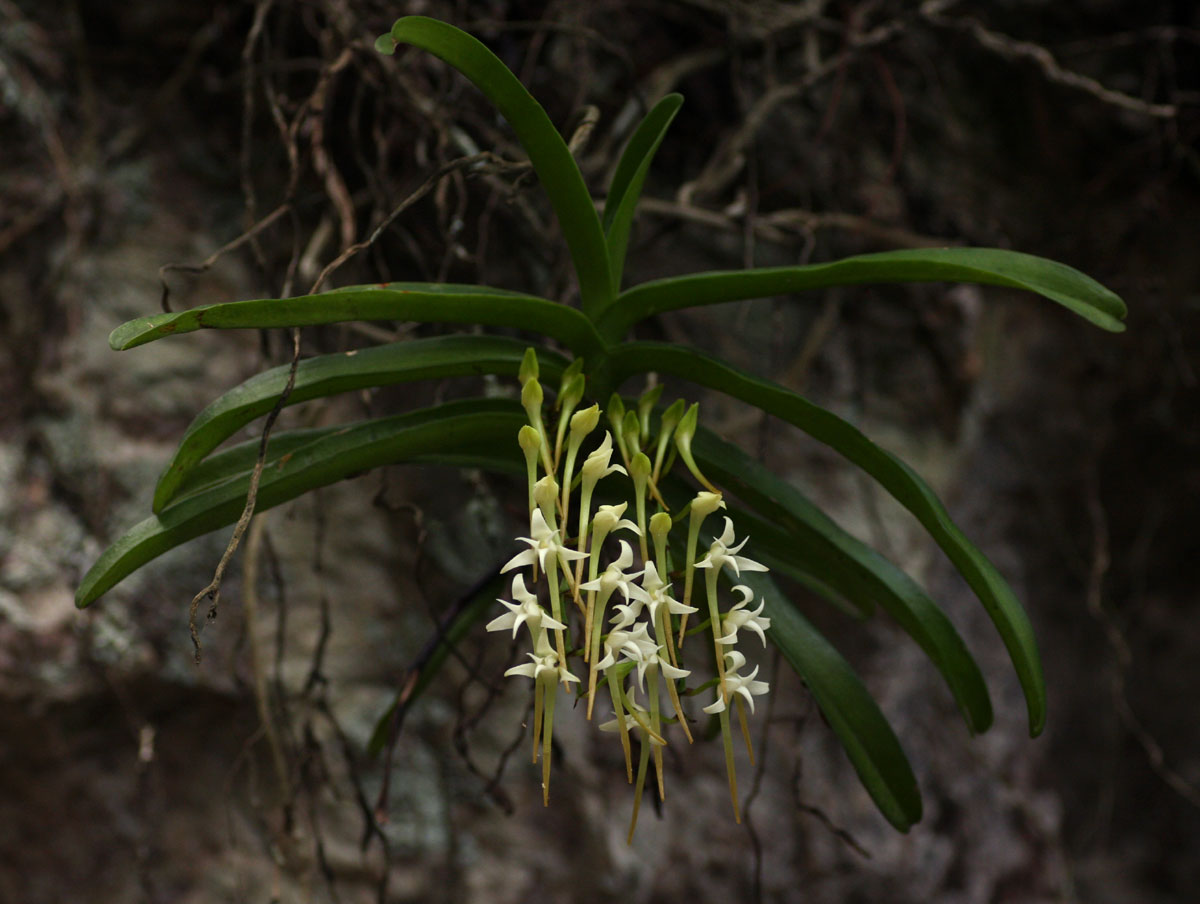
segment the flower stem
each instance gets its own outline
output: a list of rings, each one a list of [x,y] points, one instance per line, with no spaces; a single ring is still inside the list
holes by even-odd
[[[548,557],[546,568],[546,574],[549,585],[553,619],[559,622],[565,624],[562,617],[558,576],[558,566],[556,556],[552,555]],[[559,666],[565,666],[567,660],[566,655],[563,630],[558,628],[554,629]]]
[[[557,694],[557,685],[552,681],[548,681],[543,730],[542,769],[543,800],[544,806],[548,806],[553,722],[554,711]]]
[[[732,736],[729,721],[729,712],[727,708],[720,712],[719,716],[726,762],[727,774],[729,783],[731,799],[736,822],[740,824],[740,812],[738,800],[736,772],[733,755]]]
[[[639,765],[630,830],[627,839],[627,844],[631,845],[637,822],[645,781],[651,744],[649,738],[641,740]]]
[[[755,765],[755,757],[743,701],[740,696],[735,696],[735,700],[742,733],[749,757],[751,766]]]
[[[589,622],[588,627],[590,646],[590,661],[587,718],[591,720],[597,671],[596,663],[600,660],[599,652],[603,619],[609,599],[614,591],[610,588],[607,592],[603,590],[592,612],[588,614]]]
[[[651,723],[655,732],[662,735],[658,679],[659,670],[656,664],[649,667],[649,696]],[[663,775],[662,748],[657,745],[652,745],[659,796],[660,800],[665,800],[665,793]]]
[[[622,747],[624,753],[628,782],[633,783],[631,745],[625,717],[625,711],[617,683],[616,676],[611,668],[606,670],[606,680],[609,685],[614,711],[618,726]]]
[[[720,636],[720,618],[717,601],[717,586],[719,574],[719,570],[714,567],[708,569],[706,575],[706,587],[715,654],[719,679],[719,686],[723,696],[725,692],[725,674],[723,645],[717,640]]]
[[[700,525],[702,520],[693,513],[690,517],[686,551],[685,579],[684,594],[682,602],[686,606],[690,606],[694,583],[696,555]],[[688,616],[688,612],[681,615],[678,639],[678,647],[682,647],[685,635]]]
[[[544,706],[544,689],[543,682],[539,679],[535,679],[534,717],[533,738],[532,758],[531,762],[536,764],[538,757]]]

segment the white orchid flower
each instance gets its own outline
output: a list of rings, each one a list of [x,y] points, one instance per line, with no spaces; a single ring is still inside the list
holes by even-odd
[[[760,668],[756,665],[752,672],[744,676],[739,673],[746,663],[744,655],[737,651],[730,651],[725,654],[725,673],[723,690],[719,690],[718,699],[712,704],[703,708],[703,711],[710,714],[723,712],[727,707],[726,698],[732,699],[735,694],[744,698],[753,714],[755,710],[754,696],[765,695],[769,690],[769,682],[754,680]]]
[[[517,538],[529,544],[530,548],[519,553],[507,562],[501,569],[501,573],[535,563],[545,572],[547,556],[553,554],[566,569],[568,561],[585,558],[587,554],[571,550],[562,543],[559,531],[550,529],[540,509],[535,509],[531,517],[530,536]]]
[[[627,602],[638,590],[637,585],[632,582],[644,572],[625,573],[625,569],[633,565],[633,551],[626,541],[620,540],[620,553],[616,559],[608,565],[603,573],[595,580],[580,585],[580,590],[599,591],[602,599],[606,600],[618,589]]]
[[[487,631],[502,631],[511,627],[514,640],[522,623],[527,623],[532,636],[536,638],[544,629],[564,630],[566,626],[549,616],[540,605],[536,596],[527,590],[523,575],[518,574],[513,578],[511,595],[518,602],[512,603],[502,599],[497,600],[509,610],[486,625]]]
[[[703,559],[696,563],[695,568],[710,568],[719,570],[724,567],[730,567],[738,576],[742,570],[758,572],[765,572],[770,569],[760,563],[738,554],[749,538],[744,538],[741,543],[736,544],[732,521],[727,515],[724,519],[725,525],[723,533],[711,544],[710,549]]]
[[[638,686],[645,692],[644,679],[646,671],[652,666],[657,666],[660,672],[666,677],[673,680],[690,676],[690,671],[672,666],[668,658],[662,655],[664,647],[660,645],[653,647],[653,651],[636,660]]]
[[[758,609],[752,610],[747,608],[754,598],[753,590],[744,585],[736,585],[732,589],[742,597],[722,618],[721,628],[725,635],[717,638],[718,643],[729,645],[736,643],[738,630],[745,627],[758,635],[765,646],[766,642],[765,631],[771,624],[770,618],[762,615],[766,600],[760,599]]]
[[[531,662],[510,668],[504,673],[505,677],[514,676],[530,677],[536,681],[544,675],[551,675],[555,681],[573,682],[578,683],[579,679],[568,671],[565,666],[559,663],[557,652],[547,644],[543,644],[539,652],[533,652],[526,654]]]
[[[584,481],[593,485],[604,477],[614,473],[628,474],[623,466],[610,464],[613,450],[611,433],[606,430],[604,438],[599,447],[589,454],[581,468]]]
[[[632,631],[618,629],[611,631],[604,641],[606,656],[595,664],[596,670],[604,670],[616,664],[616,657],[620,654],[623,658],[639,664],[647,660],[656,651],[656,646],[648,633],[648,626],[643,621]]]
[[[619,722],[617,716],[599,725],[599,730],[607,732],[622,732],[629,733],[636,729],[641,733],[641,737],[656,746],[666,746],[665,739],[650,732],[646,731],[645,727],[648,723],[649,712],[643,707],[632,700],[628,700],[629,705],[637,715],[630,712],[623,713]]]
[[[636,534],[640,536],[642,532],[636,523],[622,517],[628,506],[628,502],[623,502],[617,505],[600,505],[594,518],[592,528],[598,535],[605,536],[617,530],[624,529],[632,530]]]
[[[668,614],[689,614],[699,611],[694,607],[685,605],[669,595],[670,585],[664,582],[659,575],[655,563],[649,562],[646,566],[640,587],[635,588],[635,596],[642,601],[649,610],[651,622],[658,625],[659,611],[664,605]]]

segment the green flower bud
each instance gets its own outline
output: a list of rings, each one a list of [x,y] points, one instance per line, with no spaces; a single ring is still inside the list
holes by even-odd
[[[531,380],[537,381],[539,374],[539,364],[535,350],[531,347],[526,349],[519,369],[518,378],[523,387]]]
[[[651,412],[661,396],[664,387],[660,384],[649,388],[640,396],[637,408],[641,442],[645,443],[649,438],[650,431],[649,426]]]
[[[599,405],[595,404],[589,408],[574,413],[570,420],[570,431],[573,439],[576,436],[584,437],[594,430],[599,423],[600,413]]]

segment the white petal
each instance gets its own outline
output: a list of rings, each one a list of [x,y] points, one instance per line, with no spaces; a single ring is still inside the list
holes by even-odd
[[[513,577],[511,593],[513,599],[522,603],[538,601],[536,595],[527,590],[523,574],[518,574]],[[532,550],[527,551],[532,553]]]
[[[531,565],[538,559],[537,554],[533,548],[522,551],[507,562],[501,569],[501,573],[509,571],[515,568]]]
[[[718,539],[718,542],[722,543],[726,548],[730,547],[735,541],[734,531],[732,521],[728,516],[724,516],[724,529],[721,535]]]
[[[747,606],[753,599],[754,594],[752,589],[748,586],[739,584],[732,587],[732,591],[738,594],[743,598],[733,606],[733,609],[741,609]]]
[[[659,666],[664,676],[671,680],[676,680],[688,677],[691,673],[690,670],[675,667],[665,660],[660,659]]]
[[[740,570],[744,570],[752,572],[765,572],[770,571],[768,567],[758,562],[742,556],[730,556],[729,559],[733,564],[735,572],[740,575]]]
[[[511,676],[521,676],[533,678],[536,676],[536,672],[538,668],[537,664],[531,662],[509,668],[504,674],[506,677]]]

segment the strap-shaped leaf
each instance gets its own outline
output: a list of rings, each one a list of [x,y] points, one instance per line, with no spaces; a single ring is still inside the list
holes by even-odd
[[[972,734],[987,730],[993,717],[989,695],[980,669],[948,617],[915,581],[880,554],[842,529],[797,489],[783,480],[736,447],[722,441],[707,431],[699,431],[691,448],[704,473],[749,504],[792,542],[780,550],[778,534],[746,523],[756,554],[763,549],[762,539],[768,540],[766,548],[784,557],[849,600],[877,603],[917,642],[944,677]]]
[[[1007,648],[1026,698],[1031,735],[1036,736],[1044,727],[1046,700],[1044,676],[1031,624],[1011,589],[985,556],[962,533],[928,485],[902,460],[873,443],[850,423],[781,386],[747,374],[714,357],[698,351],[660,343],[642,342],[622,344],[611,352],[610,363],[616,381],[633,374],[654,371],[673,374],[736,397],[794,425],[834,449],[869,474],[918,519],[958,569],[986,609]]]
[[[894,827],[905,832],[922,817],[921,795],[912,768],[893,730],[851,666],[782,593],[768,574],[743,573],[738,579],[767,601],[765,613],[772,619],[768,635],[803,680],[847,753],[864,786],[882,813]]]
[[[738,271],[716,271],[652,281],[622,292],[597,318],[597,327],[608,341],[618,340],[634,323],[660,312],[717,303],[780,295],[833,286],[874,283],[943,281],[995,285],[1031,291],[1065,306],[1088,321],[1112,332],[1122,332],[1126,308],[1120,297],[1086,275],[1066,265],[1029,254],[990,248],[946,248],[938,249],[908,249],[856,256],[828,263]]]
[[[383,465],[407,461],[440,461],[448,459],[460,464],[473,457],[493,464],[503,457],[503,450],[511,448],[511,471],[523,470],[515,436],[526,420],[520,406],[508,400],[467,400],[411,413],[364,422],[327,432],[285,455],[273,454],[271,466],[263,470],[256,506],[260,512],[308,492]],[[128,574],[179,544],[235,522],[242,512],[248,488],[248,472],[222,479],[215,474],[210,485],[169,505],[160,513],[136,525],[109,547],[83,578],[76,593],[76,606],[87,606]],[[237,464],[244,462],[231,456],[226,463]]]
[[[555,338],[582,356],[596,351],[602,345],[592,325],[578,310],[538,297],[498,290],[422,283],[389,283],[376,285],[353,286],[319,294],[281,299],[261,299],[202,305],[178,312],[157,314],[132,320],[117,327],[110,336],[110,346],[118,351],[131,348],[168,336],[203,329],[257,329],[315,325],[354,321],[389,320],[500,326],[519,328]]]
[[[616,291],[620,288],[630,229],[645,179],[655,154],[684,100],[680,94],[668,94],[655,105],[635,130],[618,163],[604,208],[602,224],[606,234],[612,283]]]
[[[480,336],[448,336],[379,345],[347,353],[318,356],[299,362],[294,387],[286,402],[291,405],[317,398],[360,389],[443,377],[488,374],[516,375],[528,343],[504,337]],[[174,456],[158,480],[152,510],[158,512],[171,500],[192,467],[245,425],[272,410],[287,383],[290,366],[285,364],[254,376],[213,401],[191,422]],[[548,380],[557,380],[567,363],[559,354],[541,348],[537,355]]]
[[[590,313],[607,304],[615,294],[609,271],[606,246],[595,207],[578,167],[566,144],[541,105],[494,53],[474,37],[447,23],[421,16],[409,16],[396,20],[389,36],[394,43],[408,43],[428,51],[451,65],[477,86],[508,121],[525,150],[549,197],[568,245],[579,281],[583,310]],[[384,52],[390,51],[385,38],[375,45]]]
[[[188,470],[175,492],[171,502],[176,503],[189,496],[223,483],[247,476],[254,467],[260,447],[260,438],[254,438],[229,447],[207,457]],[[325,427],[272,432],[264,465],[268,468],[305,446],[344,429],[344,425],[333,425]]]

